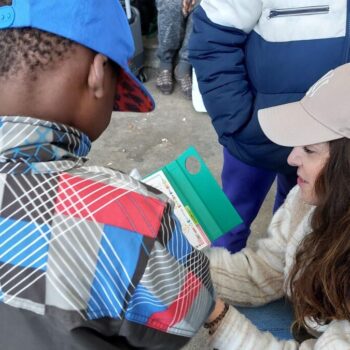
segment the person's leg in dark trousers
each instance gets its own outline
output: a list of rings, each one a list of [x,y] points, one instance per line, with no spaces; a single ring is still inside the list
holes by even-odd
[[[158,57],[160,60],[160,69],[172,69],[175,57],[182,44],[185,32],[186,24],[186,20],[183,15],[182,10],[182,0],[157,0],[156,2],[158,14],[158,45],[159,43],[158,52]]]
[[[182,44],[185,32],[186,24],[186,20],[182,12],[182,0],[157,0],[156,4],[158,12],[158,50],[157,54],[160,61],[159,73],[157,81],[157,86],[163,93],[168,94],[172,92],[173,86],[173,81],[172,77],[173,73],[173,66],[176,55]]]
[[[212,243],[215,246],[225,247],[233,253],[238,251],[245,247],[250,231],[250,226],[252,222],[256,217],[264,200],[274,181],[276,174],[270,171],[250,166],[240,161],[230,154],[228,150],[224,147],[224,158],[222,176],[222,182],[223,190],[243,220],[243,224],[240,225]]]
[[[186,20],[186,30],[178,56],[179,60],[174,72],[176,80],[179,82],[182,92],[186,98],[191,99],[192,97],[192,67],[189,61],[188,56],[188,45],[190,37],[192,32],[193,27],[192,14],[192,10]]]
[[[178,69],[178,74],[182,76],[188,73],[191,73],[191,69],[192,67],[189,61],[188,54],[189,56],[188,48],[189,40],[193,29],[192,12],[188,15],[188,16],[186,20],[186,28],[185,33],[180,50],[178,56],[179,56]]]

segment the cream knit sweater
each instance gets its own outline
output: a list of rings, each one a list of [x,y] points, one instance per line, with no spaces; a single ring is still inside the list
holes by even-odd
[[[293,261],[298,244],[310,230],[309,220],[314,208],[303,203],[300,197],[299,187],[295,187],[288,196],[284,205],[274,216],[268,230],[268,238],[259,240],[257,250],[246,248],[240,252],[232,255],[224,249],[218,248],[210,250],[209,255],[211,263],[211,273],[218,296],[235,305],[261,305],[280,298],[287,293],[285,283]],[[296,349],[335,350],[350,349],[350,321],[333,321],[326,327],[315,327],[314,331],[319,334],[319,338],[308,340],[300,344],[293,340],[283,341],[277,339],[269,333],[260,331],[232,306],[223,320],[211,340],[210,349],[227,350],[265,350]]]

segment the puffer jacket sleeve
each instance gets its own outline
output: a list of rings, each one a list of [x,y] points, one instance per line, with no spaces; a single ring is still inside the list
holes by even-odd
[[[227,147],[228,140],[248,122],[252,113],[253,95],[246,73],[244,52],[248,33],[252,30],[260,18],[262,9],[261,0],[203,0],[200,6],[195,10],[193,18],[194,23],[193,30],[189,45],[189,58],[195,69],[201,93],[206,107],[218,135],[220,143]]]

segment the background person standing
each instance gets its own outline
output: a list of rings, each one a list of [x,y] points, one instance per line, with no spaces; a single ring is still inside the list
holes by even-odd
[[[160,66],[156,86],[163,94],[168,95],[172,93],[174,88],[174,77],[180,85],[182,92],[187,99],[191,99],[192,95],[192,67],[188,59],[188,44],[192,29],[192,9],[199,0],[157,0],[156,4],[158,12],[158,57],[160,60]]]
[[[224,191],[243,219],[244,224],[217,240],[214,245],[223,246],[235,253],[244,247],[250,232],[250,227],[276,178],[277,188],[274,211],[282,204],[289,191],[296,183],[295,171],[287,163],[287,157],[291,149],[273,144],[263,133],[257,119],[257,111],[261,109],[295,101],[301,98],[310,86],[329,70],[349,61],[350,51],[350,32],[346,29],[349,18],[349,9],[345,0],[333,1],[331,5],[309,1],[290,0],[286,6],[279,0],[266,1],[258,0],[203,0],[193,14],[193,33],[189,45],[189,58],[195,69],[205,106],[211,118],[220,142],[224,147],[224,161],[222,173],[222,182]]]

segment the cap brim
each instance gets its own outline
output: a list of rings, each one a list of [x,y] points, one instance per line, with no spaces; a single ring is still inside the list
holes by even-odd
[[[140,112],[144,113],[153,111],[155,107],[155,103],[152,97],[146,89],[138,79],[129,71],[123,70],[125,69],[120,69],[120,74],[118,78],[116,89],[116,94],[114,106],[114,111],[127,112]]]
[[[343,136],[332,131],[320,123],[309,114],[305,110],[300,102],[297,102],[259,110],[258,115],[259,122],[264,133],[271,141],[279,145],[292,147],[310,145],[342,138]]]

